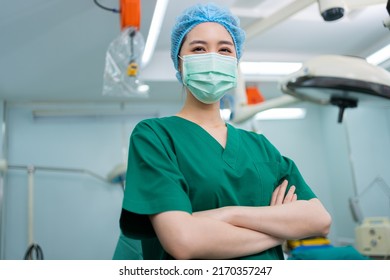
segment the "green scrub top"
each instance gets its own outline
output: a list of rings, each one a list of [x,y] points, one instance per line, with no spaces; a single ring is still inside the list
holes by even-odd
[[[206,130],[191,121],[175,116],[169,117],[148,119],[140,122],[134,129],[130,139],[129,155],[123,208],[131,213],[131,218],[127,227],[131,230],[125,233],[128,237],[141,240],[144,259],[172,259],[161,246],[151,225],[148,215],[174,210],[183,211],[190,213],[205,210],[234,205],[241,206],[269,206],[274,189],[285,179],[289,180],[289,185],[295,185],[298,199],[307,200],[316,197],[309,187],[305,182],[293,161],[281,155],[277,149],[262,135],[234,127],[227,123],[227,141],[224,149]],[[280,245],[260,253],[239,259],[283,259],[283,253]]]

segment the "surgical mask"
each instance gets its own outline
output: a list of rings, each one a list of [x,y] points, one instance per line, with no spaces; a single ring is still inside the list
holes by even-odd
[[[236,87],[237,81],[237,58],[230,56],[222,55],[215,53],[208,53],[204,54],[187,55],[180,57],[183,61],[182,69],[183,83],[198,100],[206,104],[211,104],[220,100],[228,90]]]

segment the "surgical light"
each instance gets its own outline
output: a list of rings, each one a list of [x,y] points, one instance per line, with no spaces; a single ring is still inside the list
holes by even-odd
[[[342,122],[344,110],[347,108],[352,108],[357,107],[359,102],[378,104],[383,104],[383,98],[390,100],[390,73],[384,69],[369,63],[364,59],[356,57],[333,55],[322,55],[311,59],[305,62],[300,70],[290,75],[280,83],[281,90],[285,93],[301,99],[324,105],[334,105],[339,107],[338,123]]]

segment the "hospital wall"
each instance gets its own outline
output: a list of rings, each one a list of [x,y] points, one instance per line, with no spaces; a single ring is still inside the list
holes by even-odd
[[[22,104],[9,106],[7,116],[8,161],[9,167],[6,177],[4,197],[4,241],[1,248],[4,259],[23,259],[28,246],[28,175],[27,168],[14,168],[18,166],[31,167],[35,168],[34,177],[34,239],[43,250],[45,259],[108,259],[112,257],[119,233],[119,218],[123,193],[121,185],[105,181],[106,176],[116,165],[124,162],[127,158],[128,138],[136,122],[143,118],[155,116],[155,110],[149,105],[138,114],[129,117],[100,115],[92,116],[82,112],[99,111],[121,112],[121,107],[95,104],[88,106],[84,105],[56,106],[31,106]],[[33,117],[35,110],[54,110],[54,113],[44,117]],[[85,170],[86,172],[58,171],[47,171],[51,168],[61,168],[65,170]],[[70,116],[62,116],[63,111],[75,111],[80,112]],[[160,105],[158,111],[165,113]]]
[[[104,178],[119,163],[123,162],[127,155],[128,138],[135,124],[141,119],[154,116],[162,116],[174,114],[181,104],[149,104],[138,114],[127,116],[58,116],[34,117],[32,112],[43,107],[21,103],[7,107],[6,137],[7,141],[7,158],[10,165],[36,167],[34,174],[34,239],[42,247],[45,259],[111,259],[119,233],[119,217],[123,192],[120,185],[107,182],[88,173],[48,171],[41,167],[61,167],[67,169],[87,170]],[[335,245],[353,242],[355,225],[348,204],[348,199],[364,189],[378,174],[389,183],[390,147],[389,109],[380,110],[359,108],[348,110],[341,125],[337,123],[337,109],[302,103],[307,110],[307,117],[301,120],[259,121],[255,123],[255,129],[267,136],[283,154],[293,158],[307,181],[332,215],[333,223],[330,238]],[[26,168],[14,169],[10,167],[5,175],[1,254],[3,259],[22,259],[27,248],[28,215],[27,200],[28,173]],[[389,215],[389,200],[381,193],[373,190],[366,202],[361,204],[364,215]],[[122,110],[118,105],[84,104],[79,107],[86,110]],[[45,105],[43,109],[59,111],[65,108],[61,105]],[[254,129],[253,122],[239,125],[247,129]],[[75,109],[73,104],[64,109]]]
[[[370,217],[385,217],[390,218],[390,105],[387,100],[383,100],[379,103],[361,102],[357,109],[347,109],[342,124],[334,122],[339,110],[335,107],[327,107],[322,110],[322,118],[323,132],[327,161],[329,165],[330,178],[330,188],[334,212],[333,216],[334,222],[337,226],[337,240],[339,244],[349,243],[349,239],[354,238],[354,229],[360,224],[352,218],[352,214],[348,200],[354,197],[358,201],[357,206],[363,220]]]

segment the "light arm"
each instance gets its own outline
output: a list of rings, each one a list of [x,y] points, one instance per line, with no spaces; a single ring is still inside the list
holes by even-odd
[[[179,211],[170,211],[154,215],[150,217],[154,229],[163,247],[170,255],[177,259],[230,259],[249,255],[261,252],[281,244],[284,240],[256,231],[235,226],[219,220],[203,216],[192,215],[188,213]]]
[[[195,213],[199,216],[205,216],[216,219],[221,220],[233,225],[265,233],[283,239],[300,239],[312,236],[325,236],[328,234],[331,222],[331,218],[329,214],[318,199],[314,198],[309,200],[297,200],[294,186],[285,194],[288,183],[286,179],[274,192],[272,197],[270,206],[258,207],[231,206]]]
[[[329,213],[324,208],[319,200],[315,198],[307,201],[300,200],[287,204],[263,207],[228,207],[228,222],[234,225],[258,231],[285,239],[300,239],[313,236],[326,236],[329,231],[331,220]]]

